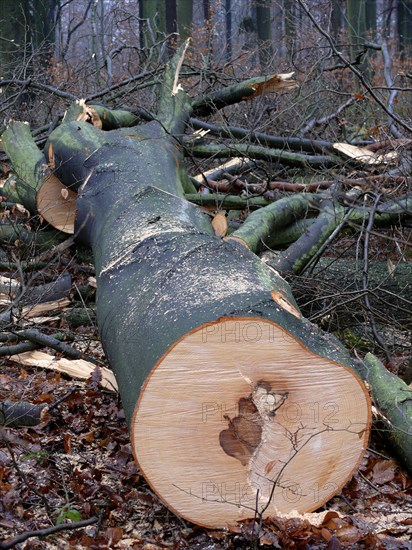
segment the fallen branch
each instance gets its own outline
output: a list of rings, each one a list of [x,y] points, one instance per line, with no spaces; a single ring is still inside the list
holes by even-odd
[[[0,550],[8,550],[25,541],[30,538],[35,537],[41,537],[50,535],[61,531],[74,530],[82,528],[93,524],[98,522],[100,518],[94,516],[89,519],[71,523],[65,523],[51,527],[39,530],[28,531],[6,542],[0,542]]]
[[[273,202],[263,197],[244,197],[237,195],[227,195],[219,193],[209,194],[198,193],[194,194],[185,194],[185,199],[200,206],[233,209],[242,209],[247,208],[254,209],[269,205]]]
[[[332,235],[336,236],[345,223],[345,208],[331,200],[327,199],[322,204],[319,216],[316,219],[307,229],[302,236],[277,257],[273,265],[274,268],[281,272],[292,272],[296,274],[301,273],[304,269],[325,244]]]
[[[4,401],[0,403],[0,425],[4,426],[7,428],[16,428],[34,426],[39,424],[42,420],[47,409],[47,406],[43,404],[39,405],[21,401],[17,402]]]
[[[204,145],[195,145],[187,149],[194,157],[204,158],[208,158],[212,157],[217,158],[244,156],[250,158],[280,163],[285,165],[303,168],[306,167],[326,167],[335,166],[341,164],[341,160],[337,157],[328,155],[320,156],[309,155],[282,150],[277,150],[255,145],[241,144],[232,145],[232,146],[216,143]]]
[[[20,338],[24,338],[33,342],[53,349],[68,356],[69,357],[75,359],[84,359],[94,364],[98,364],[98,361],[91,357],[85,356],[84,353],[51,336],[46,335],[35,329],[31,329],[27,330],[16,332]]]
[[[324,154],[326,151],[333,152],[333,143],[329,141],[315,140],[296,137],[291,137],[275,136],[259,132],[251,131],[245,128],[230,126],[221,126],[205,122],[195,118],[190,118],[189,123],[196,129],[208,130],[210,134],[219,136],[223,138],[236,139],[246,139],[253,143],[276,148],[284,148],[299,151],[304,151],[312,153]]]
[[[380,419],[388,431],[386,436],[397,455],[406,468],[410,475],[412,475],[412,390],[397,376],[389,372],[378,358],[369,352],[365,357],[363,362],[366,370],[365,378],[370,385],[372,393],[376,406],[380,413]]]
[[[233,239],[240,241],[254,252],[258,253],[264,248],[271,248],[275,245],[272,241],[272,237],[276,238],[276,234],[278,229],[290,224],[300,218],[306,216],[310,207],[320,203],[321,198],[310,194],[299,194],[279,200],[250,214],[247,219],[240,228],[227,238],[228,240]]]
[[[295,80],[291,79],[294,73],[288,73],[286,74],[275,74],[263,77],[256,77],[222,89],[207,95],[201,97],[192,101],[192,111],[197,115],[206,116],[226,106],[238,103],[243,100],[249,100],[260,95],[274,93],[285,90],[290,91],[298,86]]]
[[[5,357],[19,354],[35,350],[46,345],[49,347],[54,347],[50,344],[56,342],[54,349],[57,349],[57,343],[63,340],[68,341],[73,341],[75,336],[62,333],[57,333],[50,336],[42,335],[42,341],[27,336],[28,332],[32,333],[34,331],[40,335],[39,331],[33,329],[30,331],[23,331],[8,335],[8,339],[15,339],[22,340],[27,339],[32,341],[28,342],[20,341],[19,343],[12,345],[4,345],[0,346],[0,357]],[[44,344],[47,338],[48,344]],[[74,351],[78,351],[71,348]]]

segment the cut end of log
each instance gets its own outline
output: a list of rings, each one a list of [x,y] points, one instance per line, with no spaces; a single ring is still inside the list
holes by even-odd
[[[222,238],[226,236],[228,229],[227,219],[224,213],[222,212],[218,212],[214,217],[211,223],[212,226],[214,230],[216,236]]]
[[[224,318],[186,334],[161,358],[146,381],[135,409],[130,431],[135,459],[152,488],[170,508],[194,523],[213,528],[224,528],[236,525],[239,520],[255,517],[255,509],[265,517],[296,511],[303,514],[317,509],[339,491],[357,468],[366,448],[370,423],[370,407],[369,398],[363,384],[349,368],[312,353],[282,328],[267,320],[259,318]]]
[[[234,241],[239,243],[245,247],[249,249],[249,247],[247,243],[244,240],[237,236],[230,235],[224,238],[225,241]]]
[[[77,194],[63,185],[56,176],[50,174],[45,180],[37,195],[37,209],[41,216],[53,227],[65,233],[70,234],[74,234],[74,225],[76,213],[76,202]]]

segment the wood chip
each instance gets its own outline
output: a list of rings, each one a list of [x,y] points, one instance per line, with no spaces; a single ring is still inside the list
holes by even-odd
[[[69,306],[71,302],[69,298],[63,298],[58,300],[50,302],[45,302],[31,306],[23,307],[23,316],[27,318],[32,318],[42,314],[43,313],[49,313],[53,311],[59,311],[63,310]]]
[[[94,364],[82,359],[75,360],[71,360],[64,358],[57,358],[47,353],[39,351],[32,351],[11,356],[10,359],[22,365],[45,369],[63,373],[74,378],[85,379],[89,378],[97,367]],[[101,373],[102,374],[100,384],[103,387],[114,391],[118,390],[116,379],[112,371],[104,367],[100,367]]]
[[[364,147],[360,147],[351,145],[344,143],[334,143],[333,148],[350,158],[352,158],[362,163],[369,164],[385,164],[395,161],[398,155],[396,151],[392,151],[388,153],[384,154],[378,154],[371,151]]]

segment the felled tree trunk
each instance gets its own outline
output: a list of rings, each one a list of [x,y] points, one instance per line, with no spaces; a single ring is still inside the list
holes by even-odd
[[[76,155],[80,164],[74,169],[73,181],[81,179],[74,237],[93,249],[97,280],[97,318],[104,349],[116,376],[129,426],[134,458],[151,486],[171,509],[193,522],[211,527],[227,527],[242,519],[296,510],[303,512],[316,509],[336,494],[356,469],[367,445],[370,421],[369,397],[346,350],[333,337],[323,334],[302,317],[287,283],[240,242],[216,238],[206,214],[183,198],[185,173],[182,164],[182,150],[179,138],[195,105],[202,107],[201,100],[191,103],[176,82],[181,57],[176,56],[166,72],[158,114],[159,120],[123,131],[103,132],[96,130],[95,146],[83,156],[78,145],[86,124],[71,121],[52,133],[47,147],[59,171]],[[220,107],[263,92],[256,79],[236,86],[232,97],[228,89],[213,98]],[[95,139],[89,135],[88,148]],[[210,109],[210,97],[204,103]]]

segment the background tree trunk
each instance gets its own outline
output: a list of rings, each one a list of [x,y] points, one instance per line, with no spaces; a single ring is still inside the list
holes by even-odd
[[[358,57],[363,51],[363,46],[365,39],[367,25],[366,24],[366,0],[347,0],[347,12],[348,28],[350,44],[350,58],[353,64],[355,61],[359,65],[363,60]]]
[[[232,57],[232,5],[231,0],[225,0],[226,22],[226,56],[228,61],[230,61]]]
[[[24,64],[24,60],[30,46],[31,37],[29,24],[29,4],[28,0],[5,0],[0,3],[0,20],[1,30],[0,53],[0,64],[1,76],[6,79],[14,75],[16,70],[21,70]]]
[[[400,0],[398,7],[398,26],[399,46],[402,56],[405,60],[410,54],[412,46],[412,7],[411,3],[404,0]]]
[[[177,31],[180,37],[180,41],[184,41],[191,35],[193,16],[193,0],[177,0]]]
[[[271,4],[270,0],[258,0],[256,11],[256,16],[258,40],[260,65],[263,71],[268,67],[273,57],[272,36],[271,28],[272,30],[271,11]]]

